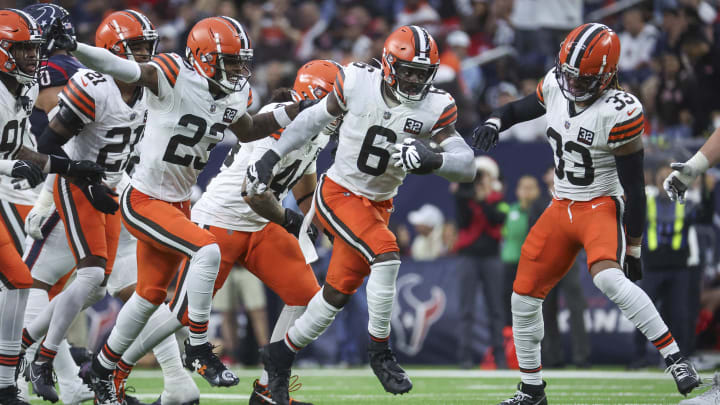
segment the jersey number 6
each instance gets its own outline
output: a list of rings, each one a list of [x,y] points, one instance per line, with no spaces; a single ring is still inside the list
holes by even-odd
[[[563,148],[562,136],[553,129],[549,127],[547,135],[556,142],[556,155],[558,159],[558,163],[555,169],[555,173],[558,179],[563,179],[567,173],[567,178],[570,183],[577,186],[587,186],[593,183],[594,179],[594,169],[592,166],[593,161],[589,150],[583,146],[575,142],[571,141],[565,143]],[[585,168],[582,176],[576,176],[573,172],[565,171],[565,162],[563,158],[563,151],[570,153],[574,152],[579,153],[582,159],[582,163],[575,163],[575,167]]]
[[[375,145],[376,137],[384,137],[387,143],[395,143],[397,139],[397,135],[391,130],[380,126],[374,125],[369,128],[364,139],[358,156],[357,167],[362,172],[374,176],[380,176],[386,171],[390,158],[390,152],[384,148]],[[370,158],[372,155],[373,159],[374,165],[370,166]]]

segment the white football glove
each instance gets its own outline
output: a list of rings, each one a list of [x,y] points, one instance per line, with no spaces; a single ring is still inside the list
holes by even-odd
[[[273,177],[273,170],[275,166],[280,160],[280,156],[271,149],[269,149],[264,153],[262,157],[252,164],[247,167],[246,178],[246,184],[245,193],[251,196],[264,193],[267,189]]]
[[[397,151],[391,157],[397,161],[393,164],[397,167],[402,167],[405,171],[417,174],[428,174],[439,168],[442,164],[442,156],[432,151],[428,147],[418,140],[413,138],[406,138],[402,144],[393,144],[392,147]]]
[[[685,200],[685,193],[694,180],[708,169],[709,163],[706,157],[701,152],[697,152],[691,159],[684,163],[672,163],[671,168],[675,170],[663,181],[663,186],[669,198],[674,201],[676,200],[683,204]]]
[[[43,226],[55,210],[55,207],[52,192],[42,187],[40,194],[35,204],[26,217],[25,222],[25,232],[36,240],[43,240],[42,229]]]

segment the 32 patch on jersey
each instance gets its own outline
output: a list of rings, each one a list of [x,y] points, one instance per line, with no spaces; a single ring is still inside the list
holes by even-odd
[[[231,108],[226,108],[223,118],[223,122],[232,123],[236,116],[238,112],[238,110]]]
[[[580,127],[580,128],[577,139],[578,142],[591,146],[593,144],[594,136],[595,136],[594,132],[588,130],[584,128]]]
[[[410,134],[417,135],[419,135],[421,131],[423,124],[422,122],[414,120],[415,119],[408,118],[406,121],[404,128],[404,131]]]

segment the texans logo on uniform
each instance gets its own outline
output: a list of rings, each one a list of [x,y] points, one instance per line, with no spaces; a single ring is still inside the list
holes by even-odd
[[[223,118],[223,122],[225,122],[232,123],[238,111],[238,110],[231,108],[226,108]]]
[[[422,122],[414,120],[410,118],[409,117],[406,121],[404,128],[404,131],[411,134],[416,135],[420,134],[423,124]]]
[[[584,128],[580,127],[579,133],[578,134],[577,141],[584,144],[589,145],[589,146],[593,144],[594,136],[595,136],[594,132],[588,130]]]

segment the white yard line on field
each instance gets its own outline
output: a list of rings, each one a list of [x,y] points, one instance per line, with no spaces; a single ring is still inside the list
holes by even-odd
[[[665,380],[671,378],[661,372],[635,371],[601,371],[579,370],[543,370],[543,376],[552,379],[592,379],[651,380]],[[408,369],[408,373],[411,377],[430,378],[518,378],[519,372],[515,370],[456,370]],[[306,369],[298,368],[293,371],[301,377],[328,377],[339,378],[374,377],[371,370],[367,368],[341,369],[334,368],[316,369]],[[136,370],[131,374],[131,378],[144,379],[161,378],[162,374],[160,370]],[[241,378],[256,378],[260,376],[260,369],[234,369],[233,371]]]

